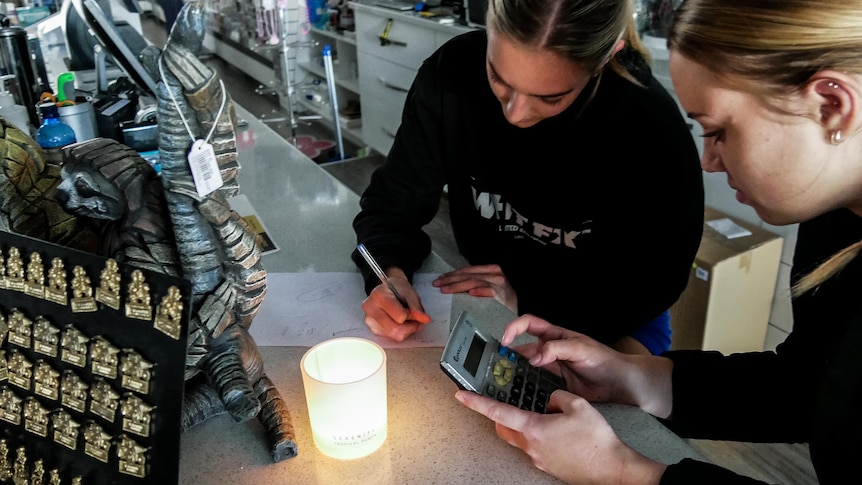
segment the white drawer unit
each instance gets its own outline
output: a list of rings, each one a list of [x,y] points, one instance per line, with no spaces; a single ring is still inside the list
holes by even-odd
[[[363,115],[362,136],[365,143],[381,153],[386,154],[391,147],[400,124],[403,105],[403,98],[379,98],[372,95],[363,98]]]
[[[362,96],[371,95],[384,99],[397,98],[402,104],[410,88],[417,71],[398,65],[360,51],[359,56],[359,74]]]
[[[474,29],[462,26],[444,25],[419,17],[414,12],[401,12],[351,1],[355,13],[357,56],[359,71],[359,88],[363,111],[362,136],[366,144],[382,154],[387,154],[390,149],[399,125],[405,99],[420,66],[438,47],[456,35]]]
[[[417,70],[421,64],[437,47],[434,31],[412,23],[403,18],[404,13],[396,13],[386,16],[387,12],[383,12],[383,16],[366,12],[356,11],[356,23],[357,45],[360,51],[385,59],[393,63]],[[390,19],[391,21],[386,41],[381,41],[381,37],[386,29]]]

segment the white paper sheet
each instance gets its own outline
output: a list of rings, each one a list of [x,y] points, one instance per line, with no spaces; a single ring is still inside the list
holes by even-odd
[[[748,230],[728,218],[723,218],[721,219],[707,221],[706,224],[729,239],[744,237],[752,235],[751,231]]]
[[[426,347],[444,347],[448,335],[452,301],[451,295],[445,295],[430,284],[437,275],[424,273],[414,275],[414,286],[422,299],[425,310],[433,320],[421,330],[401,343],[373,335],[365,324],[361,304],[365,297],[361,275],[357,273],[268,273],[267,278],[267,292],[260,311],[253,321],[249,330],[258,346],[311,346],[331,338],[349,336],[366,338],[376,342],[385,348]]]

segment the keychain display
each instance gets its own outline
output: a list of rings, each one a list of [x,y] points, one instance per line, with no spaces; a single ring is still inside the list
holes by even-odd
[[[113,259],[96,256],[0,230],[0,482],[21,483],[71,483],[86,485],[176,483],[179,473],[179,452],[190,286],[186,280],[123,265]]]

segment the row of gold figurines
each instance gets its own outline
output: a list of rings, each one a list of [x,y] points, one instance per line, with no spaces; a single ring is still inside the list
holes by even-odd
[[[70,416],[69,409],[73,409],[83,415],[87,414],[84,406],[88,400],[86,388],[64,389],[62,395],[63,407],[49,408],[33,396],[20,396],[10,387],[0,385],[0,420],[18,426],[24,425],[25,430],[44,438],[48,437],[49,418],[52,422],[56,439],[63,438],[63,445],[74,450],[77,446],[75,438],[77,431],[81,424]],[[146,438],[150,436],[154,407],[132,393],[127,393],[121,397],[105,380],[96,380],[89,393],[89,412],[93,417],[97,416],[113,424],[120,424],[125,432]],[[121,417],[120,423],[115,423],[117,416]]]
[[[98,310],[97,302],[119,311],[121,304],[121,277],[117,261],[112,258],[107,259],[104,268],[101,272],[99,286],[94,290],[85,269],[79,265],[74,266],[71,282],[67,281],[67,273],[62,259],[58,257],[52,259],[45,284],[45,271],[41,256],[38,252],[32,252],[25,268],[20,250],[16,247],[10,247],[8,258],[4,260],[0,252],[0,289],[6,289],[20,292],[62,305],[69,303],[67,296],[71,285],[71,310],[77,313],[94,312]],[[163,296],[154,316],[151,301],[150,288],[141,270],[136,269],[132,271],[126,294],[125,313],[127,317],[147,321],[153,320],[156,328],[175,339],[180,339],[181,319],[183,310],[182,295],[179,288],[175,286],[169,287],[167,294]]]
[[[147,474],[146,457],[147,448],[142,446],[126,435],[121,435],[114,439],[96,423],[88,423],[84,429],[85,445],[84,450],[86,454],[104,463],[108,462],[112,442],[116,442],[116,453],[118,461],[118,470],[122,473],[139,478],[145,478]],[[7,439],[0,439],[0,481],[5,482],[10,480],[16,485],[32,485],[37,484],[58,485],[62,483],[59,469],[52,469],[48,471],[48,481],[46,482],[44,462],[41,458],[34,460],[31,468],[27,463],[28,459],[26,447],[22,445],[17,448],[14,461],[10,461]],[[75,475],[71,480],[71,485],[83,485],[83,478]]]
[[[90,385],[72,369],[67,369],[61,372],[45,361],[29,362],[22,353],[14,351],[7,358],[3,355],[5,351],[0,350],[0,360],[8,361],[8,368],[2,381],[6,381],[20,389],[60,403],[63,406],[83,414],[89,412],[111,423],[115,421],[118,409],[123,413],[123,428],[129,427],[126,431],[145,437],[149,435],[152,406],[132,392],[126,392],[124,397],[105,379],[98,377]],[[20,403],[21,399],[8,388],[1,388],[0,393],[0,418],[13,424],[18,424],[16,403]],[[128,388],[124,379],[123,387]]]
[[[120,349],[105,337],[100,335],[89,337],[73,325],[68,325],[61,330],[43,316],[37,316],[34,323],[18,309],[13,309],[5,319],[0,312],[0,345],[6,342],[24,349],[31,349],[38,354],[55,358],[59,357],[61,361],[84,369],[89,361],[91,374],[111,379],[122,376],[122,387],[144,394],[149,393],[149,385],[154,364],[133,349]],[[0,361],[0,380],[5,379],[7,367],[10,373],[28,371],[32,365],[25,362],[7,363]],[[13,358],[11,353],[8,359]]]
[[[5,439],[0,439],[0,482],[7,482],[11,480],[15,485],[25,485],[37,483],[51,485],[62,485],[60,471],[57,469],[48,470],[48,478],[46,483],[45,478],[44,460],[40,459],[36,459],[33,463],[32,468],[27,465],[27,455],[25,446],[20,446],[16,449],[16,453],[14,462],[9,462],[9,452],[8,445]],[[71,485],[83,485],[83,478],[80,476],[74,476],[71,481]]]

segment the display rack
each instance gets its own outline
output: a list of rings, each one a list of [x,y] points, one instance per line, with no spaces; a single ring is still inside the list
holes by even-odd
[[[179,472],[179,448],[191,285],[185,280],[127,266],[109,259],[14,234],[0,231],[0,250],[3,256],[0,275],[0,436],[0,481],[19,483],[61,483],[151,485],[177,483]]]

